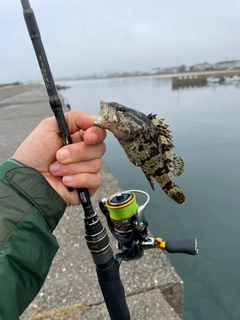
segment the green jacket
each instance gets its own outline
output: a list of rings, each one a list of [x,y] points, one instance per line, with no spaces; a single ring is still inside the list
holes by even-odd
[[[21,314],[36,296],[41,288],[47,275],[53,259],[58,249],[58,244],[56,238],[52,233],[66,209],[66,203],[55,190],[51,187],[43,176],[36,170],[26,166],[14,160],[8,160],[0,165],[0,320],[17,320]]]

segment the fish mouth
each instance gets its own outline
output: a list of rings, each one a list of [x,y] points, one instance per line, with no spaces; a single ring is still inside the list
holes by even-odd
[[[95,126],[100,126],[100,125],[102,121],[102,117],[100,115],[93,124]]]
[[[100,101],[100,111],[99,116],[95,122],[93,123],[95,127],[96,126],[101,127],[103,125],[108,121],[109,117],[108,103],[103,101]]]

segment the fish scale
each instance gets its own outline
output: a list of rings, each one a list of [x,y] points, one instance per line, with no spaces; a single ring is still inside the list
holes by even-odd
[[[185,202],[185,196],[178,186],[170,180],[170,177],[178,177],[184,172],[184,160],[172,152],[173,146],[171,132],[168,125],[164,124],[164,119],[157,119],[156,114],[152,114],[147,115],[134,109],[124,106],[115,102],[109,102],[100,101],[100,114],[94,125],[111,131],[117,139],[127,155],[130,161],[136,166],[141,168],[154,191],[154,180],[158,182],[164,192],[177,203],[182,204]]]

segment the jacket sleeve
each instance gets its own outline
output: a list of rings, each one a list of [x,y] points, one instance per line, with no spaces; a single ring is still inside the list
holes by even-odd
[[[26,166],[12,159],[6,161],[0,165],[0,319],[9,320],[19,319],[20,315],[36,296],[43,284],[55,255],[58,249],[58,244],[55,237],[52,233],[66,209],[66,203],[55,190],[51,187],[43,176],[36,170]]]

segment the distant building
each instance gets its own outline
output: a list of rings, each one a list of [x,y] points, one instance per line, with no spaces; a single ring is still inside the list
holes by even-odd
[[[207,62],[202,62],[204,63],[201,63],[191,66],[190,70],[191,69],[193,71],[200,71],[211,70],[213,67],[213,65]]]
[[[139,75],[139,71],[133,71],[129,73],[129,76],[138,76]]]
[[[162,69],[160,68],[153,68],[151,72],[151,74],[158,74],[162,73]]]
[[[172,68],[167,68],[168,70],[167,74],[168,73],[174,74],[179,72],[179,67],[170,67]]]
[[[166,74],[170,73],[168,74],[178,73],[179,71],[179,67],[172,67],[168,68],[153,68],[151,72],[151,74]]]
[[[213,69],[216,70],[233,69],[235,69],[240,68],[240,60],[234,60],[230,61],[227,61],[219,62],[213,65]]]
[[[164,68],[161,70],[161,74],[162,72],[164,74],[169,72],[169,70],[168,72],[169,68]]]

